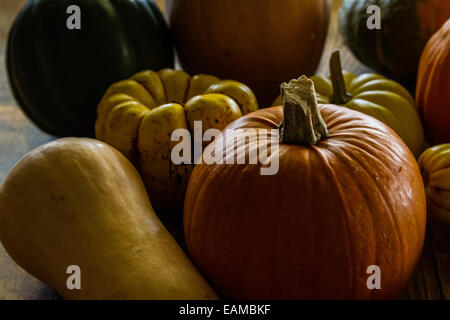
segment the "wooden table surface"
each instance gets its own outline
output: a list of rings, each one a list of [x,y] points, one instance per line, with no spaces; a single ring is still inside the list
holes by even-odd
[[[7,83],[4,56],[8,31],[12,21],[25,0],[1,0],[0,5],[0,183],[2,182],[11,168],[23,155],[37,146],[54,138],[37,129],[24,115],[17,106],[11,94]],[[450,299],[450,245],[449,228],[435,221],[428,221],[427,236],[422,258],[414,275],[411,279],[407,289],[401,298],[406,299]],[[0,244],[0,299],[57,299],[58,295],[50,288],[25,272],[10,259]],[[328,74],[328,58],[333,50],[340,49],[344,68],[357,74],[370,71],[355,59],[344,45],[342,39],[337,30],[337,11],[341,0],[333,0],[333,12],[327,41],[321,63],[318,70],[319,74]],[[163,7],[164,0],[156,0]]]

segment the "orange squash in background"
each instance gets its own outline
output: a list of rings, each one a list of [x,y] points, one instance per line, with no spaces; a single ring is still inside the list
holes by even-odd
[[[314,74],[321,57],[328,26],[330,11],[330,0],[225,0],[166,0],[166,6],[180,62],[183,67],[188,73],[195,74],[202,73],[213,74],[223,79],[230,78],[246,83],[255,93],[262,105],[269,105],[278,93],[280,83],[298,76],[298,74]]]
[[[424,187],[418,166],[411,152],[394,131],[376,119],[359,112],[333,105],[317,105],[311,81],[304,77],[283,86],[284,106],[260,110],[243,117],[229,125],[227,129],[244,129],[249,138],[248,146],[234,145],[234,140],[223,134],[205,149],[204,157],[215,151],[217,158],[230,159],[230,150],[245,150],[247,159],[249,151],[269,145],[270,139],[260,137],[261,129],[278,130],[283,119],[282,140],[279,146],[279,169],[276,175],[260,175],[261,164],[197,164],[192,174],[185,199],[184,223],[186,242],[191,256],[202,272],[225,298],[238,299],[380,299],[395,298],[403,290],[419,259],[425,234],[426,206]],[[381,275],[381,290],[369,290],[367,286],[368,273],[367,268],[372,265],[380,266]],[[242,137],[239,133],[236,141],[246,141]]]
[[[416,92],[416,101],[418,110],[424,122],[426,135],[430,143],[435,144],[450,142],[450,18],[428,42],[421,56]]]

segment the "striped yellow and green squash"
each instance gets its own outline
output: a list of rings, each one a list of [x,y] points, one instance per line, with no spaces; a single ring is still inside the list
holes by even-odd
[[[422,174],[426,191],[428,212],[430,216],[434,217],[446,222],[450,225],[450,143],[432,146],[428,149],[420,156],[418,161]]]
[[[346,71],[342,71],[338,52],[335,52],[330,60],[331,77],[313,76],[311,78],[314,83],[317,95],[318,102],[322,104],[329,104],[341,105],[350,109],[362,112],[379,120],[389,126],[401,137],[412,152],[417,158],[424,149],[424,131],[418,114],[414,107],[415,103],[413,98],[409,92],[400,84],[381,75],[373,73],[367,73],[357,76],[352,73]],[[273,105],[281,105],[281,96],[274,101]]]
[[[177,129],[186,129],[193,138],[195,121],[202,121],[202,134],[208,129],[223,129],[231,122],[246,114],[258,110],[258,105],[254,94],[245,84],[231,80],[222,80],[210,75],[199,74],[192,77],[183,71],[170,69],[164,69],[157,72],[148,70],[140,72],[128,79],[112,84],[105,93],[98,107],[95,130],[96,138],[107,143],[122,152],[140,171],[154,207],[158,213],[182,209],[185,192],[195,158],[191,155],[191,163],[175,164],[171,158],[172,150],[180,141],[172,141],[172,134]]]

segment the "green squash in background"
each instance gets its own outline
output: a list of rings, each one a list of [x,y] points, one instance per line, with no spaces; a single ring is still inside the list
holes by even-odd
[[[346,43],[357,58],[364,64],[390,78],[397,80],[409,88],[414,88],[421,53],[427,41],[442,25],[450,16],[450,0],[343,0],[339,13],[339,27]],[[381,29],[368,29],[367,20],[373,14],[367,13],[367,8],[372,5],[380,7]]]
[[[93,136],[96,117],[96,108],[104,92],[111,83],[128,77],[144,69],[160,69],[173,66],[174,58],[170,32],[164,19],[156,4],[150,0],[30,0],[20,12],[10,32],[7,50],[7,69],[11,88],[18,103],[27,116],[42,130],[53,135],[62,136]],[[81,13],[81,29],[68,30],[67,21],[71,15],[67,13],[67,8],[72,5],[78,5]]]

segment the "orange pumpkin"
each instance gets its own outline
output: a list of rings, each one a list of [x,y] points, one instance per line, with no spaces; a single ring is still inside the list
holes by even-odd
[[[235,145],[226,132],[205,149],[204,158],[209,155],[228,160],[234,156],[233,150],[245,150],[246,158],[251,150],[267,147],[271,139],[261,137],[261,129],[278,130],[282,120],[280,152],[272,152],[269,159],[279,156],[279,169],[276,175],[261,175],[262,164],[197,164],[192,174],[185,199],[184,224],[186,240],[190,255],[203,273],[224,297],[234,299],[368,299],[396,297],[405,286],[420,256],[425,232],[426,208],[424,188],[418,166],[411,152],[394,131],[376,119],[359,112],[333,105],[317,105],[312,81],[304,77],[282,85],[284,106],[262,109],[241,118],[229,125],[228,129],[244,129],[235,139],[243,143],[242,134],[249,136],[247,145]],[[368,268],[373,265],[379,266],[381,273],[381,289],[368,290]],[[270,150],[276,150],[276,145],[270,144]]]
[[[428,42],[422,54],[420,62],[417,82],[416,95],[417,108],[424,122],[426,135],[430,143],[435,144],[446,143],[450,142],[450,18]]]
[[[320,61],[328,27],[330,12],[330,0],[225,0],[167,0],[166,5],[177,53],[183,69],[192,74],[204,73],[213,74],[224,79],[229,78],[245,83],[254,91],[259,102],[268,106],[279,92],[279,84],[298,75],[299,73],[310,74],[314,73]]]

